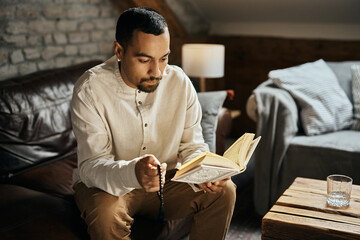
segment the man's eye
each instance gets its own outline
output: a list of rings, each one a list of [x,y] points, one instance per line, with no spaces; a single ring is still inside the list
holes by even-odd
[[[141,59],[139,59],[139,62],[144,63],[148,63],[149,62],[148,58],[147,60]]]
[[[167,61],[168,60],[167,56],[166,58],[162,58],[161,61]]]

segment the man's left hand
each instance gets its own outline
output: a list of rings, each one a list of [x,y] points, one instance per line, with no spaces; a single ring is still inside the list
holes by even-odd
[[[212,193],[216,193],[221,192],[223,188],[226,184],[229,179],[230,181],[230,177],[229,177],[225,179],[220,181],[213,182],[209,182],[201,184],[198,184],[199,187],[206,192]]]

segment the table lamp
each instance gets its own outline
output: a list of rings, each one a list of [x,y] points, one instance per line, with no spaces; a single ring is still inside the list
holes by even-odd
[[[225,49],[224,45],[216,44],[184,44],[182,47],[182,67],[184,71],[188,76],[193,77],[200,77],[200,91],[204,92],[206,87],[205,84],[205,78],[219,78],[224,76],[224,61]]]

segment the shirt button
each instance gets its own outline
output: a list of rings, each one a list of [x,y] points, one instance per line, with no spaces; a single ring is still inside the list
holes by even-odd
[[[145,127],[149,126],[147,125],[149,124],[145,123]]]
[[[143,147],[142,150],[146,150],[146,147]]]
[[[142,101],[137,101],[139,102],[137,103],[141,105],[142,103]]]

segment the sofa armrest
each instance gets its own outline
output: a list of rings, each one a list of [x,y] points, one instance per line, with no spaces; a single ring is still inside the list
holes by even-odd
[[[254,93],[252,93],[248,99],[246,103],[246,112],[250,119],[256,122],[258,121],[257,106],[256,97]]]
[[[288,91],[274,87],[266,86],[256,89],[254,92],[255,96],[256,108],[256,115],[258,120],[258,124],[266,124],[266,122],[260,122],[268,117],[273,113],[277,113],[277,120],[285,125],[294,123],[298,126],[299,116],[299,112],[298,107],[295,101]]]
[[[226,139],[226,138],[229,134],[232,126],[232,120],[231,113],[230,109],[223,107],[222,107],[219,113],[217,126],[216,133],[216,153],[222,156],[225,151]]]
[[[257,87],[254,92],[256,103],[257,125],[256,134],[262,137],[255,154],[254,189],[254,203],[256,211],[260,214],[266,213],[273,203],[274,194],[271,189],[278,184],[278,173],[281,168],[285,154],[290,143],[298,131],[298,109],[294,100],[287,91],[272,86],[270,81]]]

